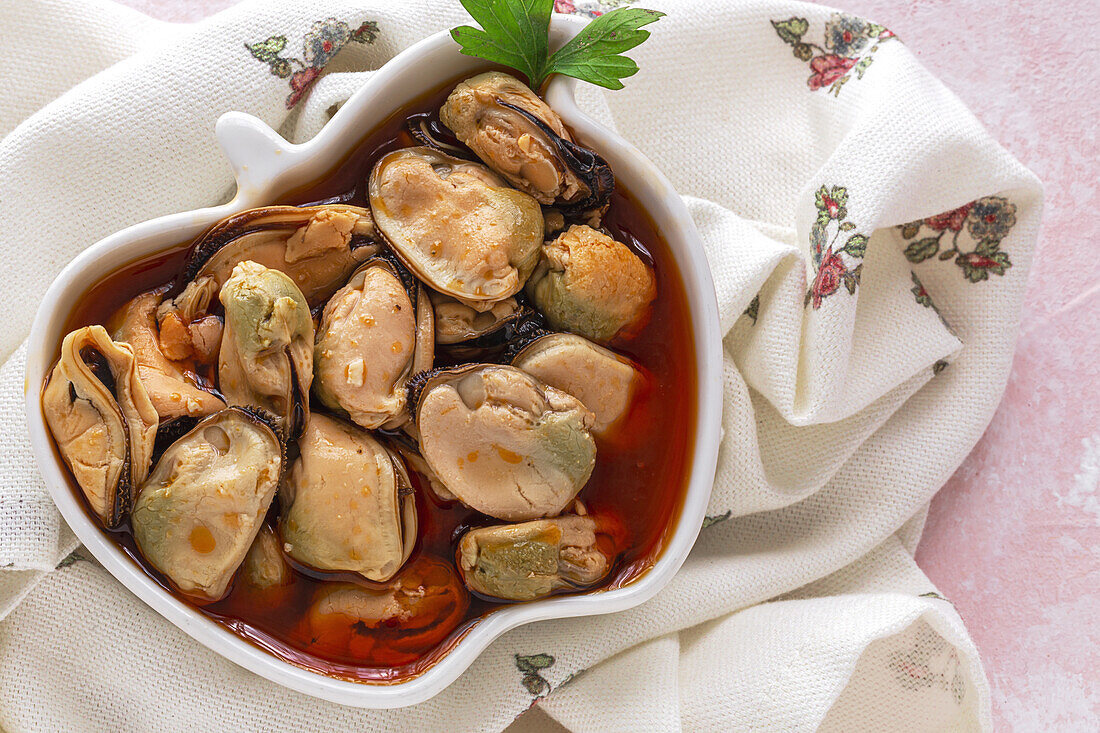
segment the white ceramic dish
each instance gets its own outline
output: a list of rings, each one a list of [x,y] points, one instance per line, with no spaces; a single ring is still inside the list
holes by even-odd
[[[52,448],[41,407],[40,388],[53,360],[71,309],[89,287],[122,266],[192,238],[217,221],[236,212],[269,203],[276,195],[323,175],[388,115],[457,75],[484,66],[480,60],[461,55],[447,33],[438,33],[411,47],[382,67],[343,107],[317,137],[302,145],[290,145],[257,118],[232,111],[219,119],[215,133],[236,174],[238,189],[234,198],[224,205],[176,214],[134,225],[102,240],[85,250],[62,271],[44,296],[31,331],[26,374],[26,406],[31,442],[48,489],[69,526],[104,567],[143,601],[202,644],[263,677],[297,691],[347,705],[378,708],[402,707],[427,700],[458,678],[492,641],[513,627],[535,621],[620,611],[640,604],[658,592],[681,566],[694,542],[707,506],[716,464],[721,408],[720,332],[713,285],[700,238],[685,207],[665,177],[633,146],[580,113],[574,101],[575,79],[555,78],[548,91],[548,101],[585,144],[599,151],[611,165],[617,177],[651,216],[671,249],[686,282],[698,366],[697,423],[690,478],[683,508],[665,551],[649,571],[624,587],[587,595],[566,596],[502,608],[481,619],[442,659],[418,677],[391,684],[353,682],[325,676],[283,661],[224,628],[166,592],[88,518],[66,477],[66,470]],[[561,44],[586,25],[579,17],[554,15],[551,43]]]

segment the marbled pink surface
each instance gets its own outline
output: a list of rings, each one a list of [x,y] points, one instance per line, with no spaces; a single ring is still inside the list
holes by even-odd
[[[840,0],[849,11],[887,25],[961,98],[1002,144],[1038,175],[1045,185],[1046,207],[1034,269],[1030,277],[1013,368],[1004,398],[981,442],[933,501],[917,562],[961,613],[982,655],[992,688],[994,717],[998,730],[1100,731],[1100,411],[1100,217],[1100,133],[1100,72],[1086,50],[1098,50],[1096,0],[993,2],[986,0]]]
[[[1047,206],[1035,266],[1030,279],[1014,366],[1003,402],[978,446],[934,500],[916,560],[963,616],[983,657],[992,687],[994,717],[998,730],[1100,731],[1100,445],[1100,245],[1100,101],[1100,66],[1097,62],[1099,5],[1093,0],[994,2],[987,0],[833,0],[828,3],[890,27],[941,80],[957,93],[999,141],[1046,183]],[[122,0],[126,4],[164,20],[193,21],[234,4],[234,0]]]

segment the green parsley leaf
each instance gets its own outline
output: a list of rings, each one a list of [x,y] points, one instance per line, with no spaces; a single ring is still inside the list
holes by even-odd
[[[461,4],[480,25],[481,29],[465,25],[452,29],[451,35],[461,46],[461,53],[511,67],[526,76],[531,87],[537,91],[549,74],[559,73],[611,89],[623,89],[622,79],[638,72],[637,63],[621,54],[645,41],[651,33],[640,28],[663,17],[664,13],[636,8],[619,8],[598,17],[581,32],[553,55],[549,55],[548,34],[553,0],[460,0]]]
[[[548,63],[548,73],[559,73],[581,79],[615,91],[624,87],[620,79],[636,74],[639,68],[634,61],[620,54],[637,46],[646,40],[650,35],[649,31],[639,30],[640,27],[655,22],[665,14],[657,11],[635,8],[619,8],[594,19],[587,27],[553,55]]]
[[[536,89],[546,75],[545,69],[548,56],[548,32],[553,0],[460,0],[463,7],[481,25],[482,29],[465,26],[452,29],[451,35],[461,46],[461,53],[509,66],[525,75]]]

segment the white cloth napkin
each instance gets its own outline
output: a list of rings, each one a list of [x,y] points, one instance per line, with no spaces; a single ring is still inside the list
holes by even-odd
[[[401,711],[363,711],[325,703],[277,687],[206,650],[148,609],[79,549],[44,492],[25,434],[22,342],[45,287],[75,252],[139,220],[226,200],[233,180],[211,134],[216,117],[228,110],[250,111],[297,142],[315,134],[339,104],[396,51],[432,32],[467,21],[455,0],[251,0],[193,26],[166,25],[101,0],[23,0],[0,6],[3,107],[0,111],[0,259],[5,263],[0,323],[0,635],[0,726],[6,730],[500,730],[536,703],[544,713],[516,724],[528,728],[550,717],[572,730],[970,730],[990,727],[989,692],[977,653],[951,603],[939,597],[912,560],[929,500],[972,448],[991,416],[1006,381],[1041,208],[1041,187],[886,28],[818,6],[768,0],[646,3],[668,13],[634,55],[642,70],[620,93],[585,92],[585,105],[645,151],[685,196],[705,241],[715,280],[725,336],[724,436],[709,518],[684,569],[655,600],[622,614],[524,626],[498,640],[457,683],[433,700]],[[558,9],[592,15],[613,3],[559,0]]]

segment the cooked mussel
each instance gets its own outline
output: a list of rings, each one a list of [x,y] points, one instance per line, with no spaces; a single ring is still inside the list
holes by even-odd
[[[210,306],[217,298],[220,285],[216,278],[211,275],[203,275],[189,282],[180,294],[159,304],[156,311],[156,320],[159,330],[161,348],[167,358],[178,361],[189,359],[202,363],[212,363],[217,357],[223,324],[220,318],[210,314]]]
[[[131,518],[134,538],[143,556],[181,592],[201,601],[214,601],[224,596],[233,576],[254,541],[277,488],[283,463],[283,447],[273,427],[262,414],[246,409],[231,407],[206,418],[168,448],[139,490]]]
[[[462,302],[451,297],[434,291],[429,291],[430,300],[434,309],[435,323],[435,340],[438,344],[449,345],[472,341],[495,333],[529,314],[531,309],[521,306],[515,297],[510,297],[493,304],[489,310],[479,311]]]
[[[490,167],[518,189],[531,195],[543,205],[556,204],[570,210],[598,209],[607,203],[615,184],[611,169],[598,154],[575,143],[558,115],[528,87],[514,77],[501,72],[493,71],[478,75],[459,84],[448,97],[440,111],[440,120]]]
[[[421,487],[425,484],[428,491],[439,502],[452,502],[458,500],[438,478],[419,452],[418,445],[411,444],[406,436],[398,434],[393,444],[394,449],[402,456],[409,471],[419,475],[422,480]],[[414,424],[408,422],[408,427]]]
[[[192,281],[207,276],[213,277],[218,289],[227,281],[238,263],[249,260],[286,273],[304,294],[311,307],[316,307],[328,299],[344,283],[359,264],[379,251],[370,210],[343,204],[328,204],[308,207],[272,206],[248,210],[227,218],[213,227],[196,243],[185,273],[186,281]]]
[[[345,414],[364,428],[395,428],[408,419],[406,409],[406,383],[410,375],[431,367],[434,353],[433,310],[425,288],[409,278],[407,284],[402,277],[402,267],[379,256],[361,266],[325,306],[317,334],[314,356],[316,395],[326,406]]]
[[[598,523],[590,516],[568,515],[516,524],[481,527],[468,531],[460,540],[457,555],[459,570],[467,587],[481,595],[504,600],[526,601],[546,596],[557,590],[589,587],[606,576],[611,560],[597,544]]]
[[[594,341],[605,342],[615,337],[628,335],[641,326],[656,295],[655,279],[650,267],[625,245],[602,232],[585,225],[574,225],[543,247],[540,262],[525,287],[533,302],[554,329],[571,331]]]
[[[157,318],[166,289],[162,288],[138,295],[121,308],[109,321],[114,341],[128,343],[133,352],[138,376],[144,385],[162,423],[183,417],[202,417],[224,409],[225,404],[209,387],[200,383],[193,370],[196,354],[195,339],[202,343],[200,360],[204,361],[216,355],[221,333],[221,321],[211,316],[212,322],[201,318],[185,322],[178,313],[167,311],[162,327]],[[213,335],[208,334],[208,328],[217,332]],[[212,351],[208,338],[213,338]],[[204,282],[213,282],[209,277]]]
[[[314,412],[299,441],[300,455],[290,470],[282,496],[284,509],[280,524],[280,531],[287,553],[297,561],[320,570],[339,570],[356,572],[373,581],[386,581],[394,576],[410,554],[416,539],[416,510],[412,487],[402,459],[362,429]]]
[[[261,590],[288,585],[291,581],[291,571],[283,553],[279,538],[270,525],[263,524],[249,549],[241,566],[241,575],[244,581],[254,589]]]
[[[415,114],[406,119],[406,129],[418,144],[435,149],[458,158],[474,161],[478,160],[477,156],[456,138],[451,130],[442,124],[435,113],[428,112]]]
[[[620,421],[630,408],[636,390],[644,380],[641,370],[628,359],[575,334],[567,333],[552,333],[537,338],[519,351],[510,363],[550,386],[563,391],[579,399],[594,415],[593,432],[598,435],[603,434]]]
[[[420,436],[421,453],[438,479],[464,504],[491,516],[511,521],[533,519],[557,514],[577,495],[594,468],[596,448],[591,432],[594,416],[577,399],[511,366],[478,364],[418,375],[410,384],[411,402]]]
[[[93,325],[70,332],[63,341],[60,356],[43,391],[43,413],[62,457],[72,473],[93,511],[108,528],[117,526],[131,506],[135,489],[147,476],[159,421],[157,413],[137,372],[133,351],[129,345],[112,341],[103,326]]]
[[[369,181],[370,203],[377,227],[406,266],[430,287],[467,303],[477,310],[488,310],[495,303],[518,292],[536,264],[543,231],[542,210],[533,198],[509,187],[485,166],[465,161],[425,147],[399,149],[382,157],[375,165]]]
[[[469,604],[469,595],[452,567],[440,559],[422,555],[403,567],[400,573],[381,587],[368,587],[345,582],[330,582],[322,585],[308,611],[306,619],[314,647],[329,656],[356,665],[365,664],[391,666],[413,661],[424,651],[444,640],[459,624]]]
[[[517,333],[545,324],[539,314],[514,296],[494,304],[490,310],[478,311],[460,301],[432,291],[432,299],[436,317],[436,352],[440,364],[447,365],[480,362],[498,362],[510,346],[517,341]]]
[[[236,266],[218,295],[225,311],[225,326],[219,354],[219,387],[229,404],[255,407],[273,414],[285,436],[294,437],[309,416],[308,396],[313,377],[314,326],[306,299],[287,274],[251,261],[244,261]]]

